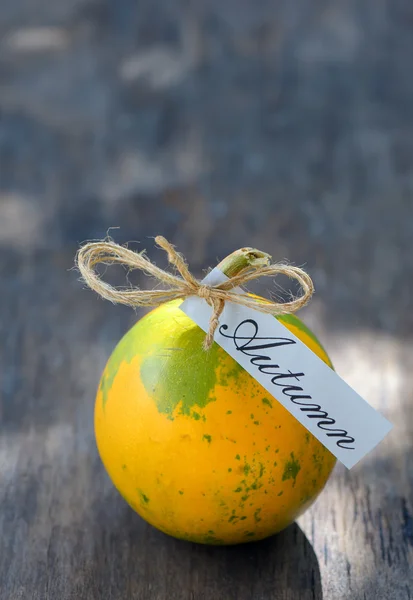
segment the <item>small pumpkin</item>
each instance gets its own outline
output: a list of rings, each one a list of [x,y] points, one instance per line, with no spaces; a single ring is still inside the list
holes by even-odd
[[[100,456],[112,481],[127,503],[147,522],[169,535],[186,540],[207,544],[235,544],[259,540],[278,532],[290,524],[312,504],[323,488],[336,462],[335,457],[270,394],[215,342],[208,352],[203,349],[204,332],[179,309],[182,300],[174,300],[155,309],[138,321],[118,344],[107,364],[101,379],[95,403],[95,433]],[[286,327],[332,368],[331,361],[315,335],[294,315],[276,316]]]

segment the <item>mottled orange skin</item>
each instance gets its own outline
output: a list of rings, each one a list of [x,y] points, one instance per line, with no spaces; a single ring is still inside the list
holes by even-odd
[[[127,502],[148,522],[167,534],[191,541],[214,544],[233,544],[262,539],[283,529],[311,505],[324,486],[335,464],[335,458],[298,421],[227,354],[214,343],[215,379],[207,394],[184,399],[167,408],[165,396],[169,389],[174,397],[179,399],[180,388],[188,390],[184,381],[186,370],[196,364],[200,370],[195,375],[201,378],[208,365],[200,348],[204,334],[178,307],[178,301],[154,310],[134,326],[109,360],[96,398],[95,413],[96,440],[101,458],[114,484]],[[283,323],[322,359],[331,366],[325,351],[296,317]],[[151,362],[151,388],[142,367],[149,357]]]

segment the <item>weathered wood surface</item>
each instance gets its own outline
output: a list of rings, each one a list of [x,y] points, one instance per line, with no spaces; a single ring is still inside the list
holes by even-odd
[[[3,0],[0,9],[0,234],[1,268],[0,290],[1,420],[0,451],[0,600],[153,600],[320,600],[406,600],[413,597],[413,355],[412,350],[413,316],[413,76],[413,10],[409,0],[330,2],[164,2],[120,0]],[[151,248],[149,237],[161,232],[180,247],[197,273],[238,246],[251,245],[308,267],[318,292],[303,316],[324,341],[340,374],[396,425],[393,434],[350,473],[339,466],[317,504],[294,525],[271,540],[235,548],[208,548],[175,541],[150,528],[131,511],[112,487],[98,458],[93,435],[93,401],[101,370],[114,345],[136,318],[128,309],[110,306],[82,289],[70,267],[79,241],[103,236],[111,225],[122,227],[114,235],[118,241],[139,240]]]

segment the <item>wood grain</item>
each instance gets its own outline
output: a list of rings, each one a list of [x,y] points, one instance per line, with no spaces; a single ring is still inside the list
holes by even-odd
[[[410,600],[413,596],[413,372],[411,299],[413,295],[413,83],[410,60],[413,50],[413,12],[408,0],[345,2],[176,2],[82,0],[3,0],[0,10],[0,376],[0,600],[322,600]],[[107,478],[96,451],[93,434],[93,402],[100,373],[114,345],[140,314],[107,304],[83,289],[71,267],[79,242],[103,236],[112,225],[121,228],[111,233],[117,241],[139,240],[163,266],[163,253],[155,254],[150,236],[164,234],[189,258],[197,275],[239,246],[254,246],[300,265],[305,263],[315,282],[317,294],[302,316],[324,342],[340,375],[396,426],[383,443],[350,472],[339,466],[315,506],[283,533],[266,541],[234,548],[203,547],[173,540],[150,528],[124,503]],[[148,287],[151,283],[131,273],[130,281]],[[255,288],[263,293],[272,283],[266,281]],[[115,270],[112,281],[121,281],[125,274]]]

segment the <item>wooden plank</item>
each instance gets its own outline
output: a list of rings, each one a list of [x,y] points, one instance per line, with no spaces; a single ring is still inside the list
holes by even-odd
[[[61,265],[69,266],[71,257],[68,252],[57,268],[48,258],[18,271],[20,301],[16,303],[15,290],[4,292],[3,330],[6,334],[2,360],[6,376],[2,401],[3,434],[0,439],[1,473],[0,538],[3,542],[0,557],[0,578],[3,598],[131,598],[264,598],[408,598],[413,580],[411,566],[413,547],[409,466],[403,448],[408,448],[411,426],[403,421],[405,400],[399,391],[408,372],[407,347],[376,334],[341,334],[324,331],[324,337],[343,375],[380,408],[399,426],[397,431],[350,473],[339,466],[317,504],[293,526],[271,540],[235,548],[208,548],[170,539],[144,523],[122,500],[109,481],[97,455],[93,433],[93,403],[96,384],[103,364],[117,340],[134,319],[125,309],[108,305],[82,289],[73,274],[69,279]],[[373,379],[364,379],[380,362],[382,371]],[[42,290],[36,283],[47,272],[49,284]],[[320,332],[323,328],[313,316],[307,315]]]

